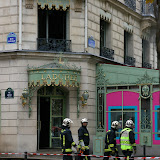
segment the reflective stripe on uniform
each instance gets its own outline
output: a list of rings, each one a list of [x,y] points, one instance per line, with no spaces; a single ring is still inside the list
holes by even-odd
[[[63,135],[63,146],[65,146],[65,135]]]
[[[70,149],[62,149],[62,153],[63,151],[68,152],[72,152],[72,149],[68,148]]]

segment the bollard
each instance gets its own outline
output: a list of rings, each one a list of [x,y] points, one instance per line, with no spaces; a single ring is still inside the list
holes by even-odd
[[[27,152],[24,152],[24,160],[27,160]]]
[[[142,156],[146,157],[146,145],[143,145],[143,153],[144,155]],[[143,159],[145,160],[145,158]]]

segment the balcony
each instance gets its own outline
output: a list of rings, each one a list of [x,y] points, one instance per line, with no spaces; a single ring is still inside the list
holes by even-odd
[[[114,56],[113,58],[114,54],[114,50],[104,47],[102,47],[100,53],[101,56],[109,59],[114,60]]]
[[[135,11],[136,11],[136,0],[124,0],[126,6]]]
[[[128,65],[135,66],[135,58],[129,56],[125,56],[125,60],[124,58],[125,62],[124,63]]]
[[[143,68],[146,68],[151,69],[152,67],[152,65],[151,64],[147,62],[143,62],[142,65]]]
[[[142,6],[142,16],[151,16],[155,17],[154,14],[154,7],[152,3],[150,3],[146,4],[146,0],[144,0],[141,2]]]
[[[37,41],[37,49],[41,51],[50,51],[65,52],[71,52],[71,40],[60,39],[56,39],[48,38],[50,39],[42,38],[38,38]]]

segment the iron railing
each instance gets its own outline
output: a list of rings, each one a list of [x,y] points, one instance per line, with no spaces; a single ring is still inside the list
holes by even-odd
[[[124,0],[126,6],[135,11],[136,11],[136,0]]]
[[[45,38],[38,38],[37,41],[37,46],[38,50],[45,51],[54,51],[61,52],[59,51],[64,52],[70,52],[71,50],[71,40],[59,39],[47,38],[49,39]]]
[[[152,68],[152,65],[151,64],[147,62],[143,62],[142,65],[142,67],[150,69]]]
[[[114,54],[114,50],[110,49],[106,47],[102,47],[100,53],[101,56],[109,59],[114,60],[114,56],[113,58]]]
[[[128,65],[135,66],[135,58],[129,56],[125,56],[124,63]]]
[[[153,16],[154,18],[154,8],[153,3],[146,3],[146,0],[142,0],[141,4],[142,4],[141,8],[142,7],[141,11],[143,16]]]

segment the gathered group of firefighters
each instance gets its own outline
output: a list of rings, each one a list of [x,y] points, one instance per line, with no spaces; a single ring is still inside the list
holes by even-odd
[[[76,148],[77,153],[82,154],[86,156],[78,156],[78,160],[84,160],[82,159],[89,160],[90,160],[90,156],[88,156],[87,155],[89,155],[89,144],[90,140],[89,133],[87,129],[88,122],[87,118],[83,118],[81,121],[82,126],[79,128],[78,133],[78,137],[79,143],[77,147],[76,143],[73,140],[72,134],[70,129],[71,125],[73,122],[71,119],[67,118],[66,117],[63,121],[61,133],[61,139],[62,153],[65,154],[72,154],[72,146]],[[124,155],[125,159],[130,160],[128,159],[133,158],[132,156],[133,150],[135,154],[136,152],[136,146],[135,139],[135,135],[133,131],[134,124],[132,120],[127,120],[125,124],[125,128],[121,131],[120,136],[120,143],[122,152]],[[115,156],[115,159],[119,159],[118,150],[116,144],[116,132],[119,127],[120,129],[120,123],[117,121],[113,121],[111,125],[111,129],[107,131],[105,139],[104,159],[102,160],[108,160],[109,158],[109,156]],[[64,155],[63,158],[63,160],[71,160],[73,159],[72,156]]]

